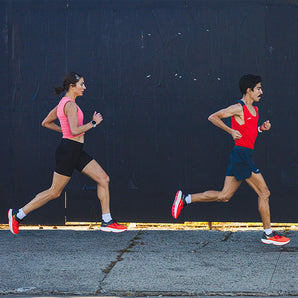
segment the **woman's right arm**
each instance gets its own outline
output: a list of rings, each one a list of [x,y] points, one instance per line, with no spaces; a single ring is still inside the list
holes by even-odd
[[[57,114],[57,105],[55,108],[51,110],[44,120],[42,122],[42,126],[55,131],[62,133],[61,127],[54,122],[54,121],[58,119]]]

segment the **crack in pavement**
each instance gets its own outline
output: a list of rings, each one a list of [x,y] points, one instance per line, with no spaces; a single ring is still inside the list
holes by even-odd
[[[96,292],[96,294],[103,294],[104,291],[102,289],[102,284],[109,274],[110,272],[113,268],[118,262],[123,260],[123,258],[122,257],[125,252],[131,252],[131,250],[129,250],[137,244],[137,242],[136,241],[141,239],[140,236],[142,233],[141,229],[130,241],[128,246],[125,248],[121,250],[119,250],[119,255],[117,256],[115,261],[111,261],[111,262],[106,268],[102,269],[102,272],[106,274],[100,282],[99,288]]]
[[[234,232],[228,231],[226,234],[225,232],[224,239],[220,240],[223,242],[227,241],[233,233]]]
[[[269,285],[270,286],[274,275],[277,267],[277,265],[279,261],[281,254],[281,252],[280,252],[277,260],[275,266],[270,280]]]

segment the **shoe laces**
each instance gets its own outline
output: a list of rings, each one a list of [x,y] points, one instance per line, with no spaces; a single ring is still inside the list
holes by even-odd
[[[274,233],[274,237],[272,238],[278,239],[282,238],[282,236],[275,232]]]
[[[16,213],[11,216],[15,219],[15,223],[19,224],[21,221],[16,215]]]

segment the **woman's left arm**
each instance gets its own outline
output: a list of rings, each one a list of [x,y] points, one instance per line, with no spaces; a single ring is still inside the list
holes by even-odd
[[[42,126],[55,131],[62,133],[61,127],[55,123],[53,122],[58,119],[57,114],[57,105],[55,108],[51,110],[44,120],[42,122]]]

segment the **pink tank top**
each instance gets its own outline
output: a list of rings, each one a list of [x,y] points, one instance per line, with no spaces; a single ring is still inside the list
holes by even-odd
[[[57,108],[57,115],[60,122],[61,127],[63,136],[63,138],[71,138],[76,137],[72,135],[71,132],[67,116],[65,115],[64,110],[65,104],[70,101],[74,102],[76,101],[72,99],[67,97],[63,97],[60,101]],[[77,110],[78,124],[79,126],[83,125],[83,120],[84,116],[82,111],[77,104]],[[82,133],[76,136],[84,135],[86,133]]]

